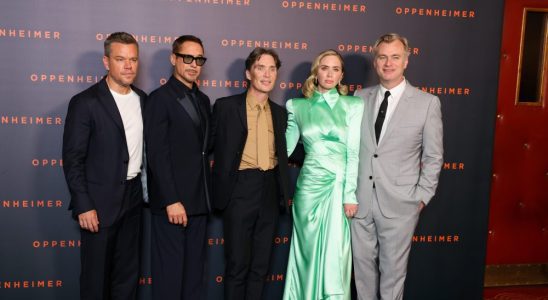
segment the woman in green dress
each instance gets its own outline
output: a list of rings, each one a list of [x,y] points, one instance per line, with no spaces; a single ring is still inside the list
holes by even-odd
[[[306,98],[291,99],[287,101],[288,123],[286,134],[288,153],[292,153],[299,139],[303,142],[306,154],[305,160],[299,176],[293,201],[293,231],[283,299],[289,300],[342,299],[350,299],[350,288],[352,257],[351,248],[350,219],[357,210],[356,190],[361,119],[363,112],[363,102],[360,97],[346,96],[347,87],[341,84],[344,71],[343,59],[340,54],[333,50],[325,50],[313,62],[310,75],[303,86],[303,93]]]

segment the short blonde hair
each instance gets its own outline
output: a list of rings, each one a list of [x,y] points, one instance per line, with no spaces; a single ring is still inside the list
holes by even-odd
[[[408,40],[404,37],[396,33],[387,33],[389,34],[385,34],[378,38],[374,45],[373,51],[375,56],[377,56],[378,48],[382,43],[391,43],[395,41],[399,41],[403,44],[406,55],[408,57],[410,53],[410,49],[409,47]]]
[[[335,50],[330,49],[322,52],[315,58],[312,64],[311,69],[311,73],[303,85],[302,91],[304,96],[307,98],[311,98],[313,96],[314,92],[317,88],[317,79],[318,69],[321,61],[324,57],[332,55],[338,57],[341,63],[342,71],[344,73],[344,62],[342,56]],[[338,84],[337,87],[338,93],[345,96],[348,92],[348,87],[342,84]]]

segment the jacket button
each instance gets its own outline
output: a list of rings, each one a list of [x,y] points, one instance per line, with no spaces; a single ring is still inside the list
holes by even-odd
[[[369,179],[372,180],[374,178],[371,176],[369,176]]]
[[[124,164],[128,164],[128,160],[124,160],[123,162]]]
[[[372,155],[376,158],[379,156],[376,154]]]

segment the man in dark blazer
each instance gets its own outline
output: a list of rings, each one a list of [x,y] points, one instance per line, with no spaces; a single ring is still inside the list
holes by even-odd
[[[140,227],[143,196],[140,176],[143,153],[143,120],[141,114],[146,94],[132,85],[137,75],[139,62],[138,57],[138,44],[130,34],[119,32],[111,34],[105,41],[103,62],[108,74],[101,81],[75,96],[70,101],[66,118],[63,139],[63,150],[64,172],[71,196],[70,208],[81,228],[81,266],[80,289],[81,299],[135,299],[138,281]]]
[[[279,213],[279,205],[287,206],[288,195],[287,172],[288,164],[285,135],[287,117],[286,110],[269,99],[269,93],[274,88],[278,70],[281,64],[277,54],[272,50],[257,48],[251,52],[246,61],[246,77],[250,86],[245,93],[219,99],[215,102],[212,121],[212,141],[214,145],[213,185],[214,195],[214,207],[223,211],[224,242],[226,262],[225,283],[225,299],[246,300],[260,299],[269,265],[271,250]]]
[[[204,290],[202,281],[206,249],[206,234],[207,216],[210,210],[209,199],[209,184],[210,170],[207,151],[209,133],[210,99],[199,90],[195,82],[199,76],[203,65],[206,61],[202,41],[195,36],[185,35],[174,40],[170,61],[173,66],[173,74],[166,84],[151,93],[148,99],[145,114],[145,130],[147,138],[148,177],[149,183],[152,231],[152,275],[153,279],[152,292],[153,299],[164,300],[203,299]]]

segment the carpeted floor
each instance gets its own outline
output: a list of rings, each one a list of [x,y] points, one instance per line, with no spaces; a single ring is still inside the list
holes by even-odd
[[[511,287],[489,288],[484,288],[484,300],[548,300],[548,285],[540,285],[536,286],[521,286]]]

